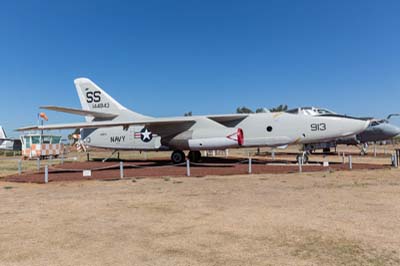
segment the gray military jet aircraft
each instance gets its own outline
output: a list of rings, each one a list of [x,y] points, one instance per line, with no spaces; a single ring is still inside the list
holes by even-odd
[[[362,118],[358,118],[366,121],[371,121],[370,125],[363,131],[358,134],[342,138],[339,138],[333,141],[328,142],[314,143],[309,143],[304,145],[304,151],[313,151],[321,148],[324,152],[330,152],[330,148],[336,148],[336,146],[340,144],[360,146],[362,155],[367,153],[368,142],[377,142],[382,141],[389,140],[400,134],[400,128],[394,125],[389,122],[390,118],[394,116],[399,116],[399,114],[390,114],[386,119]],[[338,114],[334,112],[327,109],[315,107],[302,107],[300,108],[292,109],[287,111],[288,113],[295,114],[300,114],[312,116],[322,116],[326,117],[333,116],[338,116]]]
[[[298,143],[302,144],[328,141],[360,133],[369,125],[369,121],[338,116],[318,117],[303,115],[301,116],[283,112],[275,113],[243,114],[213,115],[182,117],[153,118],[129,110],[120,104],[93,82],[86,78],[79,78],[74,81],[82,107],[82,109],[77,109],[53,106],[45,106],[41,108],[51,110],[85,116],[87,122],[38,126],[31,126],[18,129],[20,131],[32,130],[81,129],[81,140],[86,146],[120,150],[172,150],[171,160],[175,163],[181,163],[186,159],[183,150],[189,150],[188,157],[194,161],[199,161],[202,150],[265,146],[274,147]]]
[[[5,131],[1,125],[0,128],[0,150],[4,150],[13,151],[21,150],[21,142],[19,139],[15,139],[7,138]]]

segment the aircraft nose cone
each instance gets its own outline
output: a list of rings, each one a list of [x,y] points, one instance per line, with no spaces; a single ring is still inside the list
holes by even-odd
[[[384,136],[385,134],[388,138],[392,138],[400,134],[400,128],[396,126],[388,124],[384,129]]]

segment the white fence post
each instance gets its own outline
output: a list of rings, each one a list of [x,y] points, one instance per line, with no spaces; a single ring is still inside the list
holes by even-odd
[[[48,183],[48,173],[49,175],[48,170],[48,165],[45,165],[45,177],[44,182],[47,183]]]
[[[250,156],[248,159],[248,173],[251,174],[252,174],[252,159]]]
[[[37,158],[37,170],[40,171],[40,158]]]
[[[22,160],[18,160],[18,175],[21,175],[22,173]]]
[[[352,156],[350,155],[348,156],[349,160],[349,168],[351,171],[352,167]]]
[[[189,178],[191,174],[190,171],[190,161],[188,158],[186,161],[186,171],[187,169],[186,174]]]
[[[121,161],[120,164],[120,179],[123,179],[124,177],[124,172],[123,161]]]
[[[299,156],[298,159],[299,173],[302,173],[303,157],[304,156]]]

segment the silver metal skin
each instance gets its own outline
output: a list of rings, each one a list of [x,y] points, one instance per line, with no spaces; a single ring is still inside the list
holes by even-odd
[[[390,114],[387,119],[383,119],[361,118],[359,119],[367,120],[371,120],[370,125],[363,131],[357,134],[343,138],[337,138],[334,142],[330,143],[325,143],[327,145],[323,145],[324,143],[315,143],[309,146],[312,151],[312,147],[316,147],[321,148],[325,147],[327,149],[334,147],[339,144],[354,145],[363,145],[369,142],[375,142],[389,140],[395,137],[400,134],[400,128],[392,124],[390,124],[389,119],[393,116],[398,114]],[[312,116],[334,116],[338,114],[331,111],[327,109],[314,107],[304,107],[300,108],[294,109],[288,111],[289,113],[296,114],[300,114]],[[363,151],[366,151],[365,147],[362,147]]]
[[[21,150],[21,144],[20,140],[16,139],[7,138],[5,131],[1,125],[0,127],[0,150],[14,151]]]
[[[215,149],[250,147],[276,147],[293,144],[301,144],[328,141],[357,134],[365,130],[369,126],[369,121],[338,116],[322,117],[293,114],[284,112],[274,113],[244,114],[212,115],[184,117],[174,117],[156,118],[143,115],[127,109],[115,100],[103,90],[90,80],[86,78],[75,79],[75,85],[83,109],[77,109],[53,106],[46,106],[42,108],[85,116],[86,122],[80,123],[33,126],[18,129],[19,131],[32,130],[74,129],[81,128],[81,139],[86,146],[122,150],[172,150],[177,151],[188,150],[195,151]]]

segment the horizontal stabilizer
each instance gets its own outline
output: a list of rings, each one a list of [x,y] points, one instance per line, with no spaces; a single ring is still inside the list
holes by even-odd
[[[118,116],[117,114],[105,113],[101,112],[91,111],[79,109],[63,107],[53,106],[41,106],[40,108],[54,111],[59,112],[67,113],[84,116],[90,116],[95,118],[108,119],[112,119]]]

